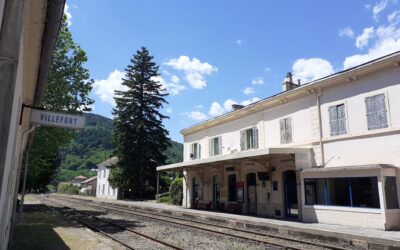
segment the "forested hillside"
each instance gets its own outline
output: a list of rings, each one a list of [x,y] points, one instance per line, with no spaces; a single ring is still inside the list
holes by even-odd
[[[73,177],[77,175],[83,175],[88,177],[96,174],[96,172],[90,172],[89,170],[96,167],[97,164],[112,156],[115,146],[112,140],[113,126],[113,122],[111,119],[95,114],[87,113],[86,115],[86,125],[84,129],[76,133],[75,137],[68,146],[62,149],[61,154],[61,168],[57,176],[56,181],[68,181]],[[183,144],[171,141],[171,147],[166,151],[167,159],[167,164],[181,162],[182,160]]]

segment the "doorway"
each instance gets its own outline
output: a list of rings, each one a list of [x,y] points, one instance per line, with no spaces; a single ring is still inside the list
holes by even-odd
[[[219,209],[220,193],[220,181],[218,176],[216,175],[214,176],[213,177],[213,208],[214,210],[218,210]]]
[[[256,173],[250,173],[246,175],[247,183],[247,208],[248,214],[257,214],[257,197],[256,178]]]
[[[286,217],[291,218],[298,218],[298,204],[297,189],[296,176],[296,172],[293,170],[289,170],[284,172],[284,185],[285,211]]]
[[[193,177],[192,182],[192,191],[193,189],[192,194],[193,194],[192,197],[192,207],[194,208],[198,208],[199,194],[199,185],[198,181],[196,177]]]

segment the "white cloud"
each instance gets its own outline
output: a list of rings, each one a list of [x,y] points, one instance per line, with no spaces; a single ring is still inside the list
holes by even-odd
[[[255,102],[259,101],[260,99],[261,98],[254,97],[254,98],[242,101],[240,104],[241,105],[246,106]]]
[[[372,38],[374,41],[373,45],[369,47],[367,52],[363,54],[357,54],[350,56],[346,57],[343,63],[343,68],[345,69],[353,67],[374,59],[378,58],[383,56],[394,52],[400,50],[400,27],[399,23],[400,21],[398,15],[391,13],[388,18],[388,23],[381,25],[373,30],[375,30]]]
[[[219,103],[214,101],[211,105],[209,113],[212,116],[216,116],[221,115],[226,111]]]
[[[373,19],[376,21],[379,21],[379,14],[387,7],[388,1],[389,0],[381,0],[381,1],[375,4],[372,8]]]
[[[241,39],[237,39],[236,42],[237,45],[241,45],[243,41]]]
[[[206,75],[210,75],[218,70],[216,67],[206,62],[202,63],[199,59],[195,58],[190,59],[188,56],[183,55],[178,58],[174,58],[165,63],[166,65],[170,66],[176,70],[182,71],[184,72],[186,81],[195,89],[202,89],[207,86],[205,79],[204,79]]]
[[[166,108],[166,112],[170,114],[173,113],[173,112],[172,108]]]
[[[387,16],[387,19],[389,23],[391,23],[395,21],[399,18],[399,11],[397,10],[393,12]]]
[[[371,39],[374,35],[374,27],[366,27],[368,28],[364,28],[362,34],[357,37],[356,40],[356,44],[355,42],[356,47],[361,49],[362,48],[368,46],[369,39]]]
[[[335,72],[334,71],[333,67],[329,61],[319,58],[311,58],[307,59],[299,59],[293,64],[292,69],[293,75],[295,80],[297,79],[301,79],[303,83],[305,83],[331,74]]]
[[[255,93],[255,92],[254,88],[250,87],[246,87],[243,91],[243,93],[247,95]]]
[[[237,104],[239,103],[231,99],[227,99],[223,104],[223,106],[217,102],[216,101],[212,102],[211,106],[210,107],[209,115],[214,116],[216,116],[224,114],[224,113],[232,111],[232,106],[233,104]],[[244,100],[241,103],[240,101],[240,105],[246,106],[252,103],[256,102],[260,100],[260,98],[255,97],[250,99]]]
[[[232,106],[233,104],[237,104],[237,102],[233,100],[229,99],[228,99],[224,102],[223,106],[226,111],[230,111],[232,110]]]
[[[179,95],[181,91],[185,90],[186,88],[186,87],[180,84],[180,80],[177,76],[173,75],[171,75],[171,82],[168,82],[162,77],[161,76],[153,77],[153,81],[154,80],[160,83],[167,92],[172,96]]]
[[[185,113],[186,114],[188,118],[198,121],[200,121],[208,119],[208,116],[205,114],[199,111],[191,111],[193,112]]]
[[[354,32],[350,27],[345,27],[347,28],[343,28],[339,30],[339,36],[342,37],[346,37],[353,38],[355,33]]]
[[[76,9],[78,9],[78,6],[75,4],[73,4],[72,7]]]
[[[195,108],[199,109],[203,108],[203,105],[196,105]]]
[[[264,70],[268,72],[272,69],[270,67],[266,67]]]
[[[252,84],[255,85],[260,85],[264,84],[264,79],[261,77],[256,77],[256,78],[252,80]]]
[[[120,90],[124,91],[127,90],[127,86],[122,85],[122,79],[125,75],[125,73],[115,69],[114,71],[110,73],[106,80],[95,80],[94,85],[95,94],[99,96],[101,100],[112,105],[113,106],[115,106],[114,93],[115,90]]]
[[[64,14],[66,15],[67,19],[67,25],[68,27],[72,25],[72,20],[71,22],[72,16],[72,15],[69,9],[69,7],[67,3],[65,3],[64,10]]]

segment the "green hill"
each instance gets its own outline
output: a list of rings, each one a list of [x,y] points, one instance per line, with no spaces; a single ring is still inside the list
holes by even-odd
[[[92,176],[96,174],[96,172],[90,172],[90,169],[95,168],[97,164],[113,156],[113,153],[115,146],[112,141],[113,125],[113,120],[100,115],[87,113],[86,115],[86,124],[84,129],[76,133],[75,137],[68,146],[62,149],[61,154],[61,167],[56,179],[56,181],[68,181],[73,177],[77,175]],[[171,147],[165,152],[167,157],[166,163],[170,164],[183,161],[182,153],[183,151],[183,144],[171,140]]]

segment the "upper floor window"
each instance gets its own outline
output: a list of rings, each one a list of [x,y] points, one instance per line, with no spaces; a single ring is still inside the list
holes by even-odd
[[[242,151],[250,149],[257,149],[258,147],[258,130],[256,127],[252,127],[254,128],[251,128],[243,130],[240,131],[241,137],[241,149]]]
[[[106,169],[104,169],[103,172],[103,178],[106,178]]]
[[[329,107],[329,113],[330,131],[330,135],[332,136],[344,134],[347,134],[346,125],[345,105],[341,104]]]
[[[222,148],[221,137],[215,137],[209,140],[209,144],[210,156],[214,156],[219,155],[222,153]]]
[[[285,144],[293,142],[292,141],[292,130],[291,119],[292,118],[288,117],[280,120],[280,132],[281,144]]]
[[[383,94],[379,94],[374,96],[366,97],[365,99],[367,115],[368,129],[369,130],[384,128],[388,127],[387,114],[386,106],[385,101],[385,95]]]
[[[190,158],[194,160],[195,159],[200,159],[201,157],[201,145],[198,143],[192,143],[191,146],[190,151],[191,149],[190,154]]]

